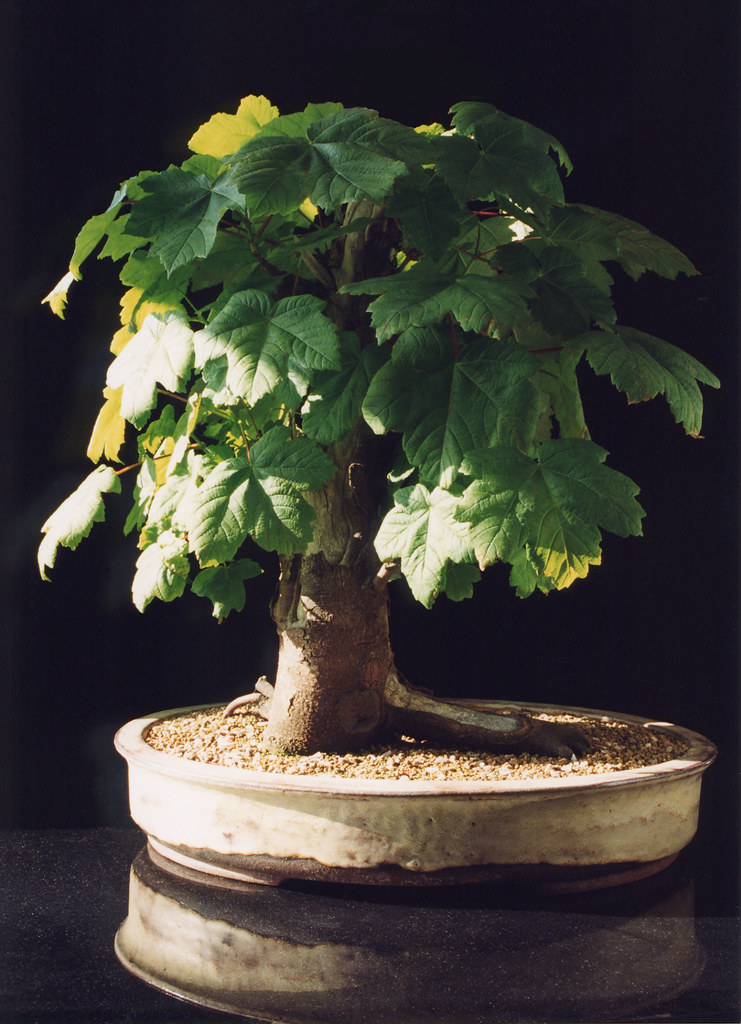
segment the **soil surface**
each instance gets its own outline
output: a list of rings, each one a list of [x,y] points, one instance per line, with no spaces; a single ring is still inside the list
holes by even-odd
[[[327,775],[344,778],[450,781],[492,781],[589,775],[655,765],[681,757],[687,745],[659,728],[631,725],[607,719],[591,719],[568,715],[539,715],[535,717],[579,723],[590,737],[591,751],[586,755],[569,759],[455,750],[405,738],[353,754],[316,753],[308,756],[271,754],[260,749],[260,739],[267,723],[249,707],[241,708],[228,717],[223,716],[221,706],[164,719],[151,727],[146,737],[150,745],[169,754],[204,763],[254,770],[300,775]]]

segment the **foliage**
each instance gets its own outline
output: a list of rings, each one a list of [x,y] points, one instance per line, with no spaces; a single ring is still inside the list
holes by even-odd
[[[127,531],[138,531],[140,550],[132,592],[137,607],[192,591],[211,600],[217,619],[244,605],[244,582],[260,572],[251,544],[280,555],[304,551],[312,539],[313,511],[305,492],[320,488],[335,471],[331,450],[365,423],[376,435],[395,434],[403,454],[392,472],[375,546],[381,559],[397,564],[417,598],[427,606],[443,591],[456,600],[468,596],[482,569],[498,561],[510,564],[512,583],[521,595],[568,586],[601,560],[601,530],[638,536],[643,515],[634,482],[606,465],[606,452],[589,438],[576,374],[583,360],[635,403],[662,393],[687,434],[700,436],[702,409],[699,383],[718,387],[714,374],[676,346],[618,323],[610,291],[616,266],[636,280],[647,269],[671,279],[696,270],[676,248],[627,218],[564,200],[563,178],[572,169],[562,145],[545,133],[484,103],[461,103],[452,108],[452,126],[405,127],[367,110],[326,103],[284,116],[264,98],[250,96],[234,114],[216,114],[191,137],[191,157],[158,173],[146,171],[123,183],[105,212],[90,219],[78,235],[69,271],[46,300],[63,316],[68,290],[93,252],[121,263],[121,322],[88,455],[115,463],[132,427],[139,447],[135,467],[98,467],[46,522],[38,560],[44,576],[60,544],[73,548],[104,515],[102,494],[117,489],[126,470],[137,469]],[[357,256],[380,239],[392,264],[381,269]],[[343,313],[353,303],[363,309],[362,324]]]

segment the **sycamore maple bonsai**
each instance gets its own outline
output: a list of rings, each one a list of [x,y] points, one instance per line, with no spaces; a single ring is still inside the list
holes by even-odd
[[[551,136],[484,103],[466,102],[452,107],[452,126],[405,127],[370,110],[326,102],[283,117],[265,98],[250,96],[231,114],[216,114],[192,136],[190,158],[159,173],[146,171],[122,184],[108,209],[82,227],[67,275],[46,300],[63,316],[67,290],[91,252],[122,262],[122,327],[115,333],[102,407],[87,451],[93,462],[119,463],[127,429],[138,436],[138,456],[132,466],[99,465],[47,521],[39,554],[41,574],[53,565],[58,544],[74,548],[104,514],[103,494],[119,490],[125,473],[137,470],[127,530],[140,533],[132,599],[138,608],[192,591],[211,600],[217,620],[245,606],[245,582],[259,573],[254,545],[278,556],[279,581],[271,607],[280,642],[275,686],[260,686],[268,746],[296,752],[361,748],[387,727],[487,746],[568,752],[584,745],[579,734],[514,713],[491,714],[422,696],[399,679],[388,639],[387,585],[400,574],[425,607],[442,593],[455,600],[467,598],[485,566],[503,562],[519,595],[567,587],[600,561],[601,530],[638,536],[643,515],[633,481],[605,464],[606,452],[589,438],[576,371],[582,359],[635,402],[662,394],[688,435],[699,436],[703,405],[698,382],[718,387],[714,374],[674,345],[617,323],[607,266],[617,265],[635,280],[647,269],[669,278],[696,272],[682,253],[635,222],[563,199],[562,176],[571,170],[564,148]]]

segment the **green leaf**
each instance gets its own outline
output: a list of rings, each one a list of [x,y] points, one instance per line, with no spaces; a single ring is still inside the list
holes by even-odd
[[[500,269],[513,286],[530,289],[533,296],[529,303],[531,320],[542,326],[549,335],[568,338],[589,328],[593,321],[612,323],[616,317],[609,290],[605,291],[601,265],[594,263],[599,272],[595,277],[591,269],[574,253],[569,250],[543,244],[539,240],[531,241],[512,243],[499,249],[496,255],[496,261]],[[526,320],[515,325],[517,333],[531,329]]]
[[[81,277],[80,269],[83,262],[95,249],[116,219],[126,198],[126,190],[123,186],[115,194],[108,208],[104,213],[94,216],[87,221],[76,237],[74,250],[70,263],[70,271],[77,280]]]
[[[214,244],[218,225],[226,210],[243,210],[243,199],[233,184],[223,177],[213,184],[204,174],[196,175],[180,168],[172,166],[165,171],[147,178],[140,184],[146,195],[135,203],[126,225],[127,232],[153,240],[151,253],[159,257],[168,274],[196,259],[207,256]]]
[[[191,549],[202,563],[230,561],[249,534],[263,548],[287,554],[305,549],[312,536],[311,524],[314,517],[313,509],[301,496],[302,491],[319,488],[336,471],[336,467],[313,442],[305,438],[291,439],[289,429],[277,425],[251,446],[249,459],[238,457],[221,462],[208,472],[199,488],[189,491],[177,518],[186,525]]]
[[[518,517],[520,477],[514,476],[508,465],[513,464],[525,475],[526,470],[519,453],[509,456],[507,452],[501,453],[496,449],[494,455],[473,453],[463,462],[464,470],[475,478],[466,488],[456,514],[460,519],[469,523],[471,550],[481,570],[499,561],[515,563],[518,553],[523,547],[521,522]]]
[[[49,580],[45,570],[54,566],[57,550],[60,545],[74,550],[82,539],[88,536],[94,523],[104,521],[105,511],[102,497],[103,493],[120,492],[120,479],[112,468],[105,466],[97,466],[79,486],[44,523],[42,531],[45,535],[38,549],[38,564],[42,579]]]
[[[494,276],[470,273],[456,277],[442,272],[431,264],[422,262],[402,273],[346,285],[342,291],[354,294],[382,294],[369,305],[371,320],[379,341],[385,341],[413,327],[424,327],[439,323],[451,312],[464,329],[499,338],[528,313],[524,298],[507,281]]]
[[[512,561],[514,544],[524,548],[535,571],[546,579],[548,587],[564,588],[586,575],[590,565],[601,562],[601,527],[621,536],[640,535],[643,511],[636,500],[638,488],[629,478],[603,464],[607,453],[590,440],[561,439],[540,445],[536,459],[514,449],[494,448],[473,453],[464,461],[463,472],[474,478],[460,505],[458,515],[471,520],[475,554],[483,566],[496,556]]]
[[[588,439],[589,434],[584,415],[576,369],[579,356],[566,349],[559,352],[544,354],[539,357],[540,366],[538,373],[533,379],[533,383],[544,395],[553,414],[558,422],[558,436],[575,438]]]
[[[476,336],[466,335],[459,339],[459,352],[457,357],[450,332],[438,327],[409,331],[395,344],[392,361],[379,370],[371,383],[363,407],[364,416],[374,432],[397,431],[401,433],[404,450],[410,462],[419,468],[422,482],[449,487],[468,451],[498,442],[526,447],[531,442],[539,410],[538,394],[529,379],[538,366],[534,357],[513,342],[491,342]]]
[[[465,561],[468,554],[468,525],[456,519],[456,499],[448,492],[437,487],[432,492],[420,484],[398,490],[394,496],[395,503],[382,522],[375,540],[376,551],[383,561],[399,561],[403,573],[415,598],[429,609],[439,593],[445,589],[449,563]],[[458,592],[461,580],[458,574],[453,585],[454,592]]]
[[[262,291],[247,290],[235,294],[209,324],[195,335],[196,365],[209,380],[209,366],[224,378],[210,377],[212,383],[228,388],[232,395],[242,398],[252,407],[263,396],[275,393],[285,381],[290,369],[307,370],[340,369],[340,364],[336,325],[322,313],[325,304],[315,296],[302,295],[285,298],[275,303]],[[295,408],[301,400],[297,395]]]
[[[613,324],[616,315],[610,296],[589,280],[589,274],[580,258],[567,250],[553,247],[545,250],[539,261],[540,265],[537,278],[530,283],[537,297],[531,304],[531,315],[542,324],[549,333],[570,337],[590,326],[594,320]]]
[[[239,152],[232,179],[244,196],[251,218],[264,217],[273,213],[288,214],[308,198],[322,209],[333,210],[350,201],[368,198],[379,203],[387,196],[397,179],[407,174],[407,161],[420,162],[433,154],[429,140],[402,125],[379,118],[375,111],[356,108],[338,110],[306,126],[306,136],[267,135],[270,129],[248,142]]]
[[[230,179],[244,196],[245,207],[253,220],[273,214],[287,214],[292,212],[308,197],[316,176],[315,157],[307,140],[303,138],[257,136],[241,150]]]
[[[675,279],[680,272],[692,277],[698,273],[689,259],[674,246],[662,238],[653,234],[641,224],[615,214],[588,206],[578,207],[601,222],[614,234],[618,241],[619,261],[628,274],[636,281],[644,271],[649,270],[671,280]]]
[[[475,564],[467,563],[449,562],[446,567],[445,576],[445,594],[450,600],[459,601],[468,599],[473,596],[473,585],[481,579],[481,572]]]
[[[366,198],[379,202],[387,196],[398,178],[406,175],[408,167],[415,167],[431,161],[434,152],[430,141],[407,126],[379,117],[376,111],[360,108],[353,108],[332,113],[307,129],[307,137],[324,165],[310,194],[312,201],[321,208],[334,209],[347,202]]]
[[[314,374],[312,389],[302,409],[302,431],[320,444],[326,445],[346,437],[354,427],[361,415],[362,405],[373,377],[388,358],[388,354],[378,347],[372,346],[361,349],[359,338],[354,333],[346,332],[340,335],[340,350],[341,366],[338,371],[321,371]]]
[[[193,366],[193,333],[185,321],[177,314],[171,313],[162,318],[152,313],[146,317],[141,327],[109,367],[106,384],[114,388],[122,387],[121,415],[137,427],[142,427],[156,403],[158,383],[169,391],[181,392]]]
[[[567,204],[562,207],[552,207],[544,225],[539,228],[538,234],[552,244],[572,251],[585,262],[610,260],[617,259],[619,252],[619,240],[613,225],[606,219],[599,216],[597,211],[579,205]]]
[[[720,386],[718,378],[701,363],[683,350],[661,339],[628,327],[616,326],[613,330],[588,333],[572,340],[569,346],[576,352],[586,351],[588,362],[597,374],[608,374],[616,388],[625,393],[631,404],[651,399],[660,394],[664,395],[676,420],[690,436],[699,437],[702,424],[703,401],[698,382],[716,388]]]
[[[459,135],[437,137],[433,142],[437,154],[436,167],[454,194],[462,201],[478,200],[488,202],[496,201],[503,210],[511,212],[516,209],[546,213],[552,202],[563,204],[563,188],[556,166],[548,152],[555,150],[565,164],[565,153],[555,140],[524,122],[507,116],[486,105],[476,104],[480,109],[475,116],[464,116],[473,105],[460,104],[453,108],[457,112],[454,122]]]
[[[473,101],[456,103],[451,109],[454,126],[459,133],[466,135],[473,133],[475,136],[482,126],[498,126],[504,132],[512,133],[523,139],[526,146],[534,148],[543,154],[552,151],[567,174],[571,173],[573,166],[564,147],[556,138],[530,123],[506,114],[490,104]]]
[[[137,560],[136,571],[132,585],[133,602],[139,611],[143,612],[149,603],[156,598],[165,602],[170,602],[183,594],[187,583],[190,566],[188,556],[188,541],[170,529],[159,535],[156,540],[144,549]]]
[[[461,232],[463,224],[469,215],[462,208],[445,184],[437,177],[428,171],[423,184],[402,185],[389,199],[386,212],[390,216],[401,220],[406,242],[434,260],[442,259]]]
[[[272,137],[281,136],[289,138],[304,137],[311,126],[328,116],[343,110],[343,104],[336,102],[326,102],[321,104],[309,103],[303,111],[279,116],[261,130],[261,134]]]
[[[139,293],[136,304],[130,314],[133,321],[141,306],[146,302],[169,303],[173,309],[182,309],[181,302],[186,293],[189,280],[189,268],[182,267],[169,275],[159,259],[150,255],[148,251],[138,250],[130,255],[120,272],[120,279],[124,285],[137,289]]]
[[[213,616],[221,623],[232,611],[241,612],[245,604],[244,581],[262,574],[261,566],[249,559],[241,559],[228,565],[205,568],[198,573],[192,584],[193,592],[212,601],[213,605]]]
[[[227,292],[254,288],[268,291],[276,286],[276,277],[263,269],[253,254],[248,240],[241,235],[219,232],[213,246],[207,257],[198,262],[197,266],[193,271],[191,279],[193,289],[197,291],[214,287],[223,287]]]

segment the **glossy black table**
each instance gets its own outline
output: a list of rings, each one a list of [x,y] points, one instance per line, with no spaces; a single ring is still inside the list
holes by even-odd
[[[690,852],[664,874],[610,891],[555,896],[483,886],[405,892],[348,887],[294,888],[245,887],[237,892],[202,885],[164,872],[149,858],[142,835],[135,827],[81,830],[0,831],[0,1022],[72,1023],[258,1021],[348,1024],[492,1024],[507,1021],[739,1021],[739,925],[737,909],[722,894],[711,864]],[[114,939],[128,913],[133,915],[119,953],[137,962],[125,968],[114,950]],[[194,1001],[189,1003],[162,990],[161,985]],[[198,976],[203,964],[211,978]]]

